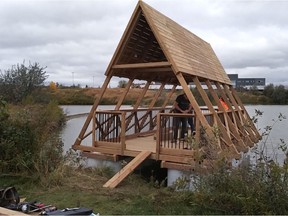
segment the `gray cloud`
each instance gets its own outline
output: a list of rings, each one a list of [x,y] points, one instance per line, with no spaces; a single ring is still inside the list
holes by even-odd
[[[85,0],[81,1],[75,0],[1,0],[0,5],[0,70],[10,69],[12,65],[25,61],[38,62],[43,66],[47,66],[48,80],[70,85],[74,80],[75,84],[100,86],[105,78],[104,75],[105,71],[137,3],[137,0]],[[227,0],[183,0],[179,1],[173,0],[146,0],[145,2],[208,42],[210,43],[224,67],[227,73],[238,73],[240,77],[265,77],[268,83],[283,84],[288,85],[288,61],[288,31],[287,24],[288,16],[286,10],[288,2],[284,0],[280,1],[240,0],[231,1]],[[116,86],[118,81],[116,78],[112,83]]]

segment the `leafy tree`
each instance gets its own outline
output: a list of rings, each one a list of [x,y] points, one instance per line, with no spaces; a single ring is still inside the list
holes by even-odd
[[[120,80],[118,83],[118,88],[125,88],[127,85],[127,81],[125,80]]]
[[[21,64],[18,64],[10,69],[0,73],[0,94],[7,102],[11,102],[15,103],[19,102],[34,91],[37,88],[43,85],[47,77],[45,69],[47,67],[42,67],[37,63],[30,64],[27,66],[25,65],[25,61]]]
[[[263,93],[264,95],[270,98],[272,97],[274,90],[274,85],[272,84],[268,84],[270,85],[265,86]]]
[[[259,91],[256,85],[254,85],[250,87],[250,92],[255,95],[259,95]]]
[[[49,88],[54,91],[58,90],[57,89],[57,84],[55,82],[51,81],[49,85]]]
[[[272,97],[273,101],[278,104],[285,104],[286,100],[286,91],[284,86],[282,85],[278,85],[280,86],[275,86],[274,93],[273,91]]]

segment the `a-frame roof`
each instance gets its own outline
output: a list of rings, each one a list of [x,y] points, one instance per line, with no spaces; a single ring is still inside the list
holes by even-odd
[[[173,84],[179,84],[176,75],[178,73],[182,73],[188,83],[193,80],[193,76],[197,76],[200,81],[206,79],[231,85],[231,82],[224,69],[209,43],[208,43],[156,10],[151,7],[142,1],[139,1],[134,11],[130,20],[107,69],[106,74],[107,75],[143,80],[168,83]]]

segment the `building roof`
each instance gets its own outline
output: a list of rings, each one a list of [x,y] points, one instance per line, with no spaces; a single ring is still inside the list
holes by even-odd
[[[206,79],[231,85],[231,82],[219,60],[213,50],[210,44],[200,38],[164,15],[140,0],[135,9],[110,63],[106,71],[106,75],[111,74],[115,76],[123,77],[131,79],[135,79],[168,83],[173,84],[179,84],[176,74],[181,72],[187,82],[191,82],[194,76],[204,80]]]

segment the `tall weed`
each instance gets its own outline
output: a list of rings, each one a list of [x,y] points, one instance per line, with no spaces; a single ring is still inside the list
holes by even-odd
[[[243,162],[236,166],[228,166],[221,158],[218,163],[214,163],[213,169],[201,174],[193,175],[193,191],[185,192],[187,204],[194,208],[196,214],[284,214],[288,214],[288,177],[287,150],[287,146],[284,140],[281,140],[279,147],[286,156],[284,163],[279,164],[275,157],[270,157],[265,151],[268,138],[276,124],[286,119],[286,117],[279,113],[278,119],[274,120],[272,125],[266,127],[262,134],[262,139],[260,143],[253,148],[256,159],[251,163]],[[254,122],[264,113],[256,111],[257,118],[252,118]],[[184,188],[183,181],[181,181],[181,188]],[[252,156],[250,151],[250,157]]]

